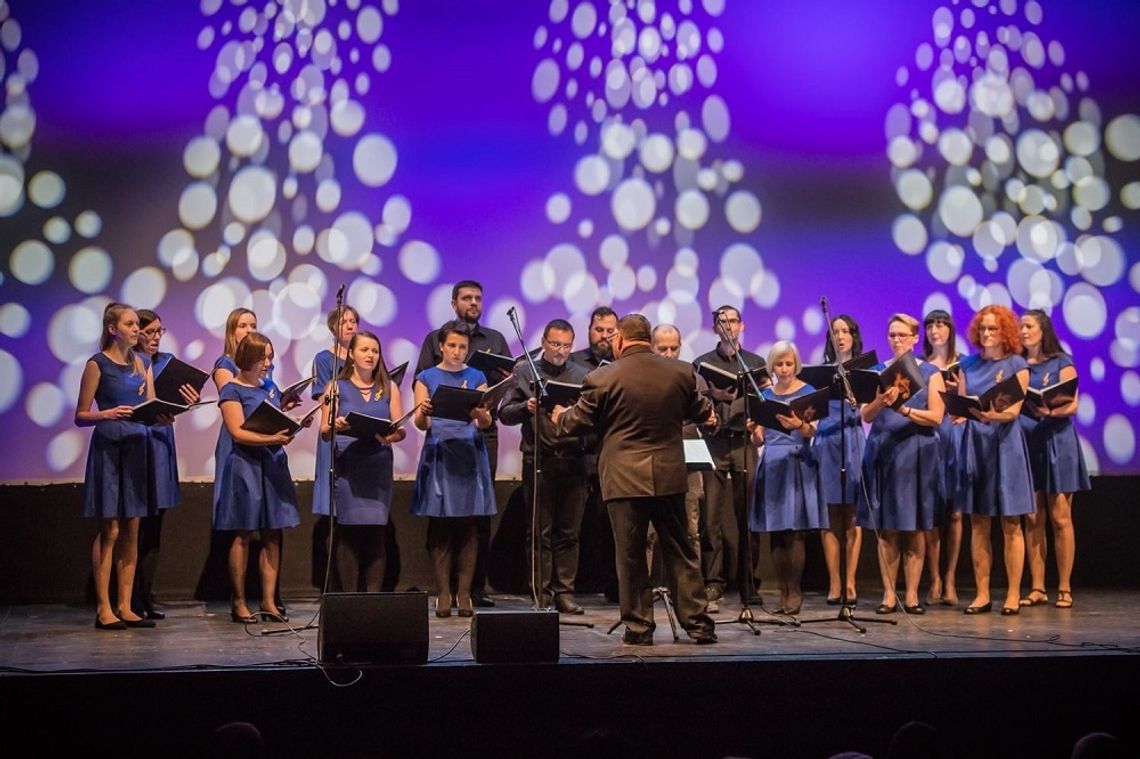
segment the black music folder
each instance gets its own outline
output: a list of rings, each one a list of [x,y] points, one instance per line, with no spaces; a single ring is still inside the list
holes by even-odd
[[[749,418],[759,425],[781,431],[788,432],[776,418],[777,414],[788,416],[792,416],[793,412],[807,424],[827,417],[831,390],[823,388],[785,402],[759,397],[752,393],[747,396]]]
[[[389,380],[394,385],[400,385],[404,378],[409,364],[408,362],[404,362],[395,368],[388,371]]]
[[[481,371],[490,380],[497,376],[497,371],[511,373],[518,359],[493,353],[488,350],[478,350],[470,353],[467,358],[468,365]],[[491,372],[496,369],[496,373]]]
[[[432,412],[430,416],[464,422],[471,421],[470,414],[473,409],[481,405],[493,410],[514,386],[516,381],[515,376],[511,375],[483,391],[467,388],[462,388],[446,385],[440,385],[431,396]]]
[[[739,387],[740,380],[746,376],[743,372],[732,370],[727,370],[713,365],[707,362],[701,362],[696,365],[696,370],[710,385],[722,390],[731,390]],[[770,375],[766,367],[753,367],[748,372],[762,391],[771,385]],[[746,380],[746,391],[752,384]]]
[[[944,382],[948,383],[957,381],[957,376],[960,366],[960,361],[955,361],[944,369],[940,369]]]
[[[159,417],[165,415],[176,416],[198,406],[207,405],[216,403],[216,399],[197,402],[193,404],[173,403],[156,397],[141,404],[134,406],[129,420],[135,422],[147,425],[153,425],[159,423]]]
[[[273,435],[284,431],[291,435],[299,431],[307,420],[313,416],[322,408],[321,404],[316,405],[301,417],[294,417],[286,413],[267,400],[263,400],[255,410],[246,419],[240,428],[244,430],[267,435]]]
[[[203,371],[172,356],[159,374],[154,377],[155,397],[178,405],[185,405],[180,389],[184,385],[191,385],[199,394],[209,378],[209,373]]]
[[[403,425],[415,410],[414,406],[411,410],[395,421],[374,416],[355,411],[351,411],[345,418],[349,425],[348,430],[342,430],[337,434],[360,438],[371,438],[375,436],[385,437]]]
[[[1022,407],[1022,414],[1032,415],[1028,409],[1033,408],[1042,409],[1046,408],[1053,409],[1065,406],[1071,403],[1076,396],[1078,385],[1078,376],[1056,383],[1042,389],[1028,388],[1025,397],[1025,402]]]
[[[942,391],[946,412],[954,416],[972,418],[971,409],[982,411],[992,410],[998,412],[1004,411],[1008,407],[1026,398],[1016,372],[979,395],[964,395]]]
[[[550,412],[557,405],[568,407],[576,403],[582,388],[581,384],[566,383],[548,379],[545,384],[547,394],[542,398],[541,407]]]
[[[315,381],[315,375],[312,375],[281,389],[281,396],[283,399],[291,396],[299,397],[306,387]]]
[[[858,403],[868,403],[874,400],[877,389],[886,390],[896,385],[900,390],[897,401],[890,407],[896,410],[906,403],[912,396],[920,392],[926,385],[918,366],[913,350],[888,362],[882,370],[866,369],[852,370],[849,378]]]
[[[796,377],[817,389],[834,386],[837,377],[839,364],[835,363],[803,365]],[[869,369],[878,363],[876,351],[870,351],[854,357],[843,363],[843,367],[847,373],[857,369]],[[842,397],[839,395],[832,395],[836,398]]]

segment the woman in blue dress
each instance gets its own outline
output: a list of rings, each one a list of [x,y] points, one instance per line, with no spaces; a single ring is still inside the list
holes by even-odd
[[[328,313],[326,321],[329,331],[336,339],[336,356],[331,349],[324,349],[314,357],[311,375],[315,377],[312,387],[312,400],[319,400],[326,392],[335,370],[339,375],[345,366],[350,344],[359,327],[359,312],[346,304],[342,309],[333,309]],[[326,521],[330,513],[329,496],[330,445],[323,435],[316,445],[316,457],[312,504],[312,512]],[[322,528],[318,522],[317,532],[327,534],[327,524]]]
[[[862,418],[871,425],[863,466],[868,500],[861,498],[860,519],[862,526],[875,530],[878,536],[880,569],[884,587],[883,599],[876,612],[881,615],[898,611],[897,582],[901,562],[904,578],[903,610],[909,614],[924,614],[924,609],[918,598],[925,553],[925,532],[933,527],[935,516],[941,504],[941,456],[936,431],[944,416],[944,403],[941,395],[945,387],[940,371],[927,361],[917,365],[926,384],[910,393],[895,411],[901,392],[899,385],[877,390],[875,399],[862,408]],[[896,313],[889,318],[888,338],[895,360],[911,352],[919,340],[919,322],[907,314]]]
[[[273,618],[288,620],[274,601],[279,571],[283,529],[300,524],[296,495],[284,447],[295,438],[284,430],[270,435],[241,429],[245,420],[265,400],[277,407],[281,402],[279,389],[268,378],[274,355],[272,344],[266,336],[250,331],[237,347],[233,360],[239,372],[221,388],[219,399],[223,422],[215,450],[215,467],[213,526],[214,530],[234,533],[227,556],[231,585],[231,618],[234,623],[257,623],[246,602],[246,570],[251,539],[260,532],[261,547],[259,562],[261,586],[261,612]]]
[[[807,422],[794,415],[777,417],[784,430],[767,430],[749,420],[748,426],[754,444],[764,446],[763,455],[757,467],[750,518],[750,529],[754,532],[767,532],[780,590],[780,601],[774,613],[792,615],[799,613],[802,602],[801,582],[804,564],[806,531],[826,528],[828,524],[819,466],[811,450],[811,440],[816,433],[817,422]],[[765,398],[786,402],[813,392],[813,388],[797,378],[801,365],[800,353],[790,341],[777,341],[767,355],[767,365],[775,379],[775,384],[762,392]]]
[[[82,493],[82,516],[99,519],[99,531],[92,548],[92,570],[97,605],[95,627],[101,630],[118,630],[130,627],[155,627],[154,621],[141,617],[131,607],[137,560],[137,545],[140,519],[158,511],[153,495],[154,473],[150,463],[148,426],[129,420],[134,406],[154,397],[153,384],[148,362],[134,350],[140,333],[137,311],[121,303],[111,303],[104,309],[100,351],[87,361],[82,375],[74,420],[77,427],[93,426]],[[117,576],[115,606],[111,600],[110,583],[113,565]]]
[[[1020,420],[1027,439],[1037,509],[1025,519],[1026,548],[1031,578],[1031,592],[1019,601],[1021,606],[1035,606],[1049,602],[1045,587],[1046,540],[1045,529],[1046,514],[1052,527],[1059,582],[1055,607],[1068,608],[1072,607],[1071,576],[1075,555],[1075,537],[1072,519],[1073,492],[1092,489],[1072,417],[1077,411],[1079,400],[1075,392],[1070,402],[1059,406],[1040,409],[1030,403],[1026,407],[1031,413],[1021,415]],[[1040,310],[1029,310],[1020,319],[1020,332],[1023,354],[1029,365],[1031,387],[1039,390],[1078,376],[1070,356],[1064,353],[1049,316]]]
[[[821,473],[824,498],[827,504],[829,527],[821,532],[821,541],[829,578],[827,601],[828,605],[839,605],[842,593],[849,605],[855,605],[857,567],[862,541],[861,529],[856,523],[856,504],[862,481],[861,468],[866,440],[860,413],[834,397],[829,403],[829,415],[820,421],[813,445]],[[850,315],[842,314],[833,320],[824,351],[824,358],[827,363],[843,363],[863,353],[863,342],[858,324]],[[845,589],[841,586],[839,559],[841,531],[846,534],[845,569]],[[846,468],[846,488],[841,490],[840,477],[842,467]]]
[[[942,458],[941,474],[943,506],[936,517],[934,527],[926,532],[926,563],[931,582],[925,603],[952,606],[957,604],[956,574],[962,539],[962,512],[955,504],[957,484],[956,461],[964,426],[953,424],[951,415],[945,415],[938,429],[939,444]],[[928,313],[924,320],[924,359],[942,371],[947,392],[957,392],[957,369],[948,376],[944,373],[960,360],[955,328],[950,314],[944,310],[936,309]],[[946,557],[946,567],[942,569],[942,555]]]
[[[416,427],[426,432],[413,493],[411,513],[429,518],[428,545],[437,581],[436,616],[446,617],[451,615],[451,573],[454,565],[457,577],[456,602],[460,616],[473,616],[471,593],[478,543],[478,517],[491,517],[496,511],[488,458],[482,432],[492,424],[491,412],[482,406],[472,409],[469,422],[432,418],[430,397],[440,385],[486,390],[485,374],[465,365],[469,344],[469,330],[463,322],[450,321],[437,331],[442,358],[440,363],[417,374],[414,385],[416,409],[413,418]]]
[[[234,357],[238,346],[247,334],[257,331],[257,317],[252,310],[245,308],[237,308],[230,312],[226,321],[224,339],[224,353],[216,360],[212,374],[212,378],[219,393],[222,389],[239,371],[234,361]]]
[[[152,425],[149,430],[151,463],[154,473],[157,513],[141,518],[138,540],[138,559],[132,604],[136,613],[146,618],[158,620],[165,618],[165,614],[155,609],[153,603],[153,587],[161,541],[162,520],[166,510],[180,504],[181,496],[173,425]],[[166,331],[158,314],[151,310],[140,309],[138,313],[140,332],[136,350],[150,361],[152,377],[157,377],[168,364],[173,355],[159,350],[162,337]],[[181,388],[183,403],[192,404],[199,400],[199,393],[189,384]]]
[[[393,484],[393,444],[405,438],[406,430],[401,426],[385,436],[362,436],[350,426],[346,418],[352,412],[394,421],[404,416],[399,387],[389,381],[378,336],[368,332],[357,332],[349,343],[345,366],[337,382],[326,384],[324,396],[336,398],[336,417],[332,416],[333,403],[325,403],[321,428],[321,439],[331,442],[334,423],[336,431],[335,505],[336,509],[333,546],[335,564],[342,591],[380,592],[383,583],[386,558],[386,526],[389,521]]]
[[[1025,543],[1021,528],[1021,517],[1035,512],[1028,450],[1019,418],[1022,401],[1017,401],[999,410],[973,411],[973,417],[965,421],[958,461],[959,493],[962,511],[970,517],[972,558],[977,594],[964,613],[973,615],[992,611],[990,577],[992,565],[991,533],[993,519],[1000,520],[1003,539],[1003,555],[1007,581],[1006,596],[1002,608],[1002,615],[1015,615],[1019,612],[1020,584],[1025,558]],[[1023,391],[1028,387],[1029,366],[1022,356],[1017,318],[1007,307],[990,304],[975,314],[968,328],[968,340],[981,352],[961,360],[959,367],[959,393],[978,396],[1008,377],[1016,375]]]

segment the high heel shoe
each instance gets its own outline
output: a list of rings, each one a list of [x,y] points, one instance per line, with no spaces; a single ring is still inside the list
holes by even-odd
[[[992,602],[988,602],[980,606],[969,606],[962,612],[967,615],[974,615],[992,612]]]
[[[241,616],[235,611],[231,610],[231,620],[233,623],[250,624],[256,624],[260,621],[258,615]]]
[[[468,618],[474,616],[473,603],[471,596],[467,595],[459,594],[456,599],[458,610],[458,616]]]
[[[438,618],[449,618],[452,613],[451,600],[449,596],[445,598],[445,597],[437,595],[436,600],[435,616]]]
[[[875,613],[881,615],[887,615],[896,613],[900,605],[896,602],[889,605],[885,603],[880,604],[876,609]]]
[[[260,607],[258,613],[261,617],[266,618],[272,621],[278,621],[286,624],[290,619],[283,609],[276,612],[267,610],[263,607]]]

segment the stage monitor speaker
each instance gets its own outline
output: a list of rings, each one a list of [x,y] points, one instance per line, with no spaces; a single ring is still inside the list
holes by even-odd
[[[471,627],[471,647],[476,663],[489,663],[557,662],[559,658],[559,614],[552,610],[538,611],[476,611]]]
[[[321,664],[424,664],[428,657],[428,602],[426,592],[399,592],[395,593],[327,593],[322,597],[318,630],[318,657]]]

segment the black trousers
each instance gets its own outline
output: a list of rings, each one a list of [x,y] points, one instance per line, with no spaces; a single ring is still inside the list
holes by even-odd
[[[690,537],[685,505],[685,493],[669,495],[609,500],[607,505],[613,526],[621,618],[630,634],[640,636],[650,634],[655,628],[652,603],[653,589],[649,574],[646,550],[648,528],[651,523],[657,532],[657,549],[661,551],[664,571],[676,591],[674,602],[679,623],[689,633],[713,632],[715,625],[708,613],[698,552]]]
[[[538,544],[534,542],[535,517],[533,513],[534,495],[534,458],[525,458],[523,468],[523,491],[528,513],[526,549],[530,554],[531,577],[537,579],[542,594],[551,597],[560,593],[573,593],[579,564],[579,540],[587,493],[586,476],[580,460],[551,458],[544,461],[540,474],[538,505]]]
[[[748,515],[750,495],[750,473],[741,470],[731,471],[718,469],[703,472],[704,488],[704,499],[700,526],[702,571],[706,585],[723,595],[729,587],[736,587],[743,597],[746,590],[756,591],[759,587],[758,568],[760,562],[759,541],[748,531]],[[746,545],[742,543],[745,539],[751,541]],[[747,566],[750,557],[751,567]]]

